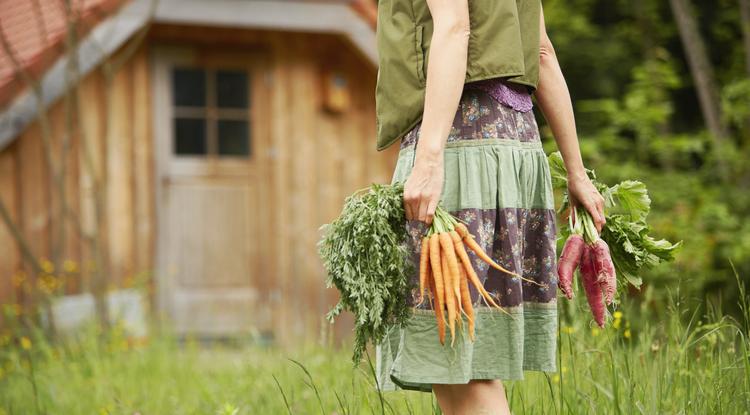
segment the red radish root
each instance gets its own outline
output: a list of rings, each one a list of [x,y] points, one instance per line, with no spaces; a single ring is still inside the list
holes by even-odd
[[[584,248],[583,255],[581,259],[580,272],[582,279],[582,283],[594,318],[599,327],[603,327],[605,318],[605,309],[598,277],[594,268],[594,254],[593,249],[590,245],[586,244]]]
[[[597,276],[597,280],[604,291],[605,296],[605,300],[608,305],[613,302],[616,291],[616,275],[614,266],[608,246],[604,240],[598,239],[592,246],[593,261],[594,265],[594,270]]]
[[[572,234],[566,241],[559,259],[557,268],[558,276],[558,286],[568,299],[573,299],[573,294],[572,285],[574,272],[579,265],[584,250],[585,242],[582,236],[577,234]]]

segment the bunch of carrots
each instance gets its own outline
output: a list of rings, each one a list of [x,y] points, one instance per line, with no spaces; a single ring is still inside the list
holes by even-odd
[[[460,222],[443,208],[438,205],[431,227],[423,238],[421,244],[419,275],[419,304],[424,303],[426,290],[436,315],[440,343],[445,345],[446,319],[451,335],[451,347],[454,343],[456,323],[463,327],[462,314],[467,318],[469,339],[474,342],[475,315],[469,288],[469,282],[474,285],[488,306],[492,305],[506,313],[493,299],[484,287],[472,265],[466,247],[472,250],[481,259],[500,271],[533,283],[535,282],[521,277],[517,274],[504,268],[491,259],[476,241],[464,224]]]

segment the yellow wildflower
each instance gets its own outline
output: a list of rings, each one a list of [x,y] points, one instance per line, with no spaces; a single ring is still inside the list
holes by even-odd
[[[560,376],[556,374],[555,374],[552,379],[554,383],[559,383],[560,379]]]
[[[52,275],[48,274],[44,274],[38,279],[37,284],[39,290],[47,294],[51,294],[55,291],[58,286],[58,281],[56,277]]]
[[[29,350],[32,346],[32,342],[31,341],[28,337],[24,336],[22,338],[21,336],[20,343],[21,347],[25,350]]]
[[[78,265],[75,261],[71,260],[65,260],[63,264],[63,268],[66,273],[76,273],[78,270]]]
[[[592,327],[591,330],[591,335],[594,336],[594,337],[599,335],[600,331],[600,329],[596,327]]]
[[[51,261],[45,258],[40,261],[40,266],[43,272],[48,273],[48,274],[53,272],[54,270],[54,266]]]
[[[631,333],[630,329],[626,329],[623,334],[623,336],[627,339],[629,339],[631,337]]]
[[[563,333],[570,334],[574,333],[576,329],[574,328],[576,327],[568,326],[564,326],[562,329]]]
[[[562,366],[561,368],[561,372],[564,373],[566,373],[568,370],[566,366]]]
[[[622,318],[623,314],[621,311],[618,310],[614,312],[613,315],[615,319],[619,319]]]
[[[621,320],[617,318],[613,321],[613,323],[612,324],[615,329],[618,329],[620,326]]]

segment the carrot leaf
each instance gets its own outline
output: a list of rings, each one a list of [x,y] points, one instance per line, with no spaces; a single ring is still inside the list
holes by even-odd
[[[403,183],[395,183],[388,185],[374,184],[364,191],[355,192],[346,199],[341,214],[336,219],[320,228],[323,234],[318,244],[318,250],[327,274],[326,286],[338,288],[340,300],[328,313],[326,317],[331,323],[343,311],[351,311],[355,320],[355,339],[353,358],[355,365],[359,363],[368,342],[377,343],[383,340],[388,331],[395,326],[403,325],[412,310],[407,304],[408,293],[413,288],[409,276],[415,271],[408,258],[406,220],[403,205]]]

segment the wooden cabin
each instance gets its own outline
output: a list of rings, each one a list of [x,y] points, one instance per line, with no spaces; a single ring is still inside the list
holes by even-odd
[[[0,220],[0,302],[28,303],[36,298],[20,288],[19,274],[38,279],[24,251],[42,261],[54,255],[68,262],[62,293],[71,294],[92,289],[90,265],[106,270],[107,290],[128,287],[145,276],[153,309],[179,333],[213,337],[254,334],[279,343],[317,338],[325,325],[324,314],[337,299],[337,291],[325,288],[325,274],[317,254],[319,227],[337,216],[346,195],[373,182],[389,182],[396,159],[396,145],[382,153],[375,150],[374,92],[377,74],[374,1],[172,0],[100,0],[74,2],[80,26],[77,64],[67,43],[64,2],[19,0],[0,12],[5,46],[0,56],[0,197],[17,232]],[[52,157],[66,155],[52,171],[46,161],[47,136]],[[351,321],[336,325],[338,338],[350,334]],[[40,94],[29,87],[28,78],[38,80]],[[94,252],[91,237],[100,239],[101,252]],[[81,81],[71,80],[70,68],[76,66]],[[66,85],[73,84],[72,94],[66,94]],[[62,214],[64,225],[54,226]],[[56,182],[54,172],[65,173]]]

